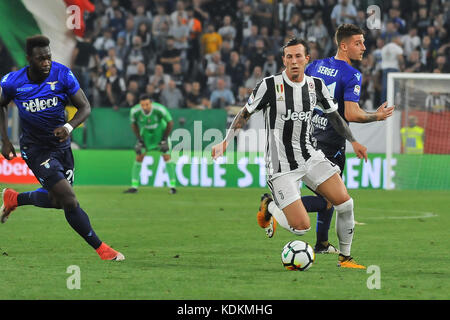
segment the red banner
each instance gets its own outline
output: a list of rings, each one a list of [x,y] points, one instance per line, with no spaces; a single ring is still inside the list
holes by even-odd
[[[20,157],[16,157],[9,161],[0,155],[0,183],[17,184],[34,184],[39,183],[33,173],[28,167],[24,160]]]

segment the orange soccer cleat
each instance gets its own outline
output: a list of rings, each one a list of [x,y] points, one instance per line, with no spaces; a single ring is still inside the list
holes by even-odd
[[[96,249],[96,251],[102,260],[120,261],[125,260],[125,258],[123,254],[113,249],[105,243],[103,241],[99,248]]]
[[[0,215],[1,213],[0,219],[1,223],[5,223],[12,211],[16,209],[18,205],[17,201],[17,197],[19,193],[14,190],[9,188],[5,188],[2,192],[2,205],[0,209]]]

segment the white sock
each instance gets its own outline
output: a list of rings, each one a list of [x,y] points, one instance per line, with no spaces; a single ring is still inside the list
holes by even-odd
[[[352,197],[350,199],[343,203],[335,207],[336,213],[336,230],[339,241],[339,247],[340,253],[346,256],[350,256],[351,247],[354,231],[354,215],[353,210],[354,206]]]
[[[301,236],[305,234],[306,232],[310,230],[310,228],[309,228],[305,230],[299,230],[292,228],[289,224],[285,215],[283,211],[277,207],[274,201],[271,201],[268,206],[269,211],[273,216],[276,220],[278,224],[287,230],[297,235]]]

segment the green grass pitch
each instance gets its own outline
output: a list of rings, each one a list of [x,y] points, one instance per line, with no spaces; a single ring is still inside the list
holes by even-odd
[[[307,272],[285,271],[281,264],[281,250],[288,241],[298,239],[314,244],[316,213],[310,213],[312,230],[301,239],[279,227],[273,239],[267,239],[262,229],[256,224],[256,212],[263,189],[235,189],[179,188],[177,195],[170,195],[167,188],[142,187],[138,194],[121,194],[125,187],[96,186],[92,187],[75,186],[75,190],[81,205],[90,217],[91,223],[101,239],[124,254],[127,260],[119,263],[101,261],[95,252],[70,228],[61,211],[26,206],[18,208],[6,223],[0,226],[0,291],[2,299],[152,299],[165,300],[190,299],[197,300],[224,299],[228,300],[367,299],[449,299],[450,257],[448,253],[448,230],[450,223],[448,192],[363,190],[349,190],[355,201],[355,233],[352,252],[357,261],[368,266],[378,266],[380,288],[368,289],[368,282],[374,284],[375,273],[368,273],[364,270],[338,269],[335,255],[317,255],[314,265]],[[80,271],[80,289],[67,289],[68,266],[78,266]],[[337,245],[333,219],[329,240]],[[14,186],[19,191],[34,190],[36,186]]]

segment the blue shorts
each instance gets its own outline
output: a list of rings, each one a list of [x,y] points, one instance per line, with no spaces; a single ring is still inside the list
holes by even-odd
[[[73,185],[74,175],[74,160],[71,148],[59,149],[51,148],[53,149],[46,149],[39,147],[35,147],[21,146],[21,152],[22,158],[23,158],[36,177],[44,188],[49,191],[58,182],[63,179],[67,179],[70,184]]]

